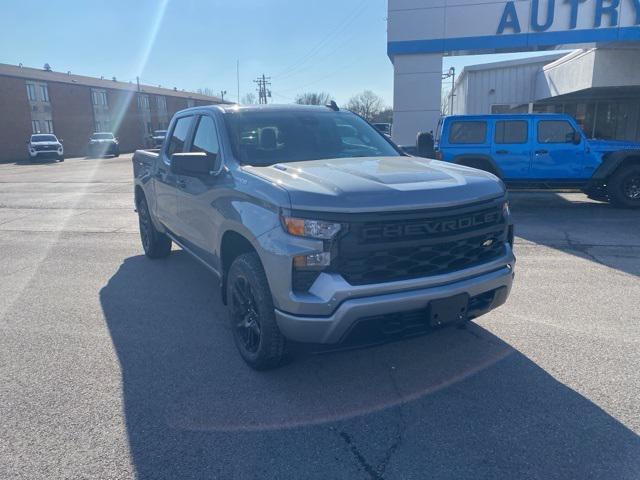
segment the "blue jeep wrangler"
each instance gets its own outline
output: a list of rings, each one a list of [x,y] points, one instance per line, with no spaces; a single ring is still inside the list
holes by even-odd
[[[640,207],[640,143],[586,139],[573,117],[560,114],[523,114],[517,115],[477,115],[451,116],[441,119],[436,136],[436,157],[445,161],[478,168],[493,173],[511,187],[578,188],[584,191],[589,197],[623,207]]]

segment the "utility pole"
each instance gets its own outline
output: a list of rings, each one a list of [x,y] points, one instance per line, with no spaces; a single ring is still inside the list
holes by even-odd
[[[237,104],[240,105],[240,76],[239,59],[237,59]]]
[[[257,88],[259,100],[258,104],[267,104],[268,100],[271,96],[271,90],[267,88],[271,86],[271,77],[267,77],[263,74],[262,76],[253,81],[259,86]]]
[[[455,67],[451,67],[448,72],[442,74],[442,79],[452,78],[451,79],[450,104],[449,109],[449,114],[453,116],[453,104],[455,93],[455,80],[456,72]]]
[[[226,90],[222,90],[220,93],[220,94],[222,101],[224,101],[224,97],[227,93],[227,91]]]

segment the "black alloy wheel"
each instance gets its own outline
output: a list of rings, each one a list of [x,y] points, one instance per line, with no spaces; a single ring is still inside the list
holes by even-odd
[[[244,277],[237,277],[231,287],[232,301],[231,310],[236,333],[241,343],[241,347],[249,353],[254,354],[259,350],[261,338],[261,327],[259,315],[256,305],[255,299],[250,285]]]

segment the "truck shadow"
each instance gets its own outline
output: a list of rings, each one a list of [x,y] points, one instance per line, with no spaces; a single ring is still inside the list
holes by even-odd
[[[510,191],[510,202],[516,228],[516,235],[519,240],[545,246],[633,275],[640,276],[640,211],[616,208],[608,204],[593,201],[580,193],[563,194],[554,192],[534,192]]]
[[[122,370],[124,412],[132,459],[140,479],[179,478],[283,478],[283,472],[296,472],[295,478],[337,478],[318,471],[318,463],[329,468],[337,462],[335,446],[325,451],[329,427],[341,429],[363,417],[372,423],[401,409],[417,411],[411,423],[424,426],[425,435],[405,439],[401,450],[426,452],[407,464],[406,468],[433,468],[433,472],[460,472],[461,461],[469,473],[455,478],[517,478],[519,472],[529,478],[631,478],[640,471],[639,437],[593,403],[561,383],[515,349],[475,324],[466,329],[445,329],[428,336],[369,349],[318,355],[300,355],[293,363],[275,371],[258,373],[246,367],[235,350],[214,277],[180,250],[164,261],[152,262],[141,256],[127,258],[100,292],[101,305]],[[364,443],[374,445],[388,441],[388,432],[372,430]],[[335,443],[349,457],[349,449],[336,434]]]

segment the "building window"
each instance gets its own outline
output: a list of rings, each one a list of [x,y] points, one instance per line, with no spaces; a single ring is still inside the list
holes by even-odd
[[[494,114],[520,113],[528,113],[529,109],[529,104],[492,104],[491,107],[491,113]]]
[[[100,106],[108,106],[107,95],[105,91],[95,90],[93,90],[92,93],[93,105]]]
[[[36,89],[35,85],[31,83],[27,83],[26,85],[28,98],[29,101],[37,101]]]
[[[43,123],[43,129],[42,133],[54,133],[53,126],[53,124],[51,120],[44,120]]]
[[[40,129],[39,122],[38,120],[32,120],[32,132],[35,134],[40,133]]]
[[[45,84],[41,84],[40,87],[41,96],[41,100],[44,102],[49,102],[48,86]]]
[[[166,113],[167,109],[166,98],[163,96],[157,96],[157,108],[159,112]]]
[[[148,95],[141,95],[138,97],[139,105],[140,109],[145,110],[149,110],[149,99]]]

